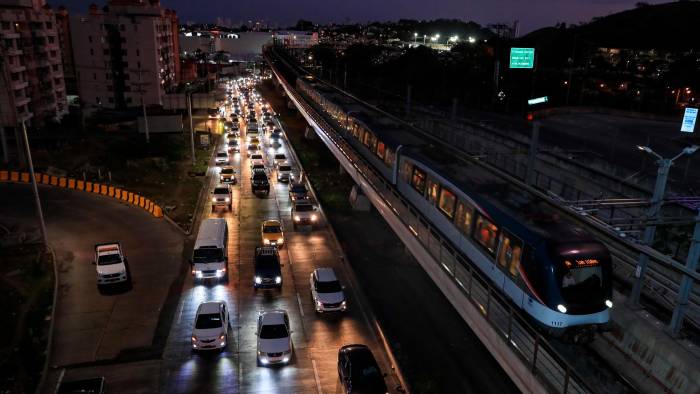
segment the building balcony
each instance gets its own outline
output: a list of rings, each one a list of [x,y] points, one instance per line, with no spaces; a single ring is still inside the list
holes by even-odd
[[[26,70],[26,66],[25,65],[17,64],[12,64],[8,66],[8,71],[9,69],[10,73],[17,73],[22,72]]]
[[[26,97],[15,98],[14,103],[16,107],[19,107],[28,104],[31,100],[30,98],[25,96]]]
[[[0,33],[0,38],[5,39],[15,39],[20,38],[20,34],[18,32],[6,31],[2,31],[4,32]]]
[[[20,80],[16,81],[11,81],[12,90],[18,90],[26,88],[29,85],[27,81],[23,81]]]
[[[7,55],[10,56],[16,56],[23,55],[24,52],[22,50],[13,48],[9,48],[8,50],[7,48]]]

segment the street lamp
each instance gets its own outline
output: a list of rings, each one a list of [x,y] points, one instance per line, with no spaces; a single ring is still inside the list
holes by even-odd
[[[697,145],[684,148],[678,155],[670,159],[666,159],[655,152],[648,146],[637,146],[638,149],[656,157],[659,168],[657,174],[654,191],[650,203],[651,204],[646,214],[646,218],[649,224],[645,228],[643,235],[642,242],[645,245],[651,245],[654,239],[656,227],[655,221],[660,211],[664,195],[670,168],[674,161],[684,155],[693,155],[700,147]],[[629,302],[630,306],[637,306],[640,298],[643,285],[643,281],[649,259],[648,255],[641,253],[640,254],[635,273],[636,278],[630,295]]]
[[[414,32],[414,45],[418,44],[417,43],[417,39],[418,33],[416,32]]]
[[[474,44],[476,42],[476,38],[475,38],[471,36],[468,37],[468,41],[470,44]]]

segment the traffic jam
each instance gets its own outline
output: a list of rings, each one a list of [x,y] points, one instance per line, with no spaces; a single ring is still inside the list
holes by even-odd
[[[167,377],[161,384],[161,389],[168,392],[199,392],[226,390],[238,392],[342,392],[389,393],[400,385],[386,351],[374,328],[375,324],[352,273],[299,164],[275,112],[255,88],[260,79],[241,78],[224,83],[226,98],[218,113],[224,129],[208,172],[212,179],[189,261],[190,275],[185,283],[163,356]]]

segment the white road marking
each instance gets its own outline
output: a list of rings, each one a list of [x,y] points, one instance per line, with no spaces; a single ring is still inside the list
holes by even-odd
[[[181,322],[184,306],[184,299],[183,302],[180,303],[180,310],[179,310],[177,323],[180,324]]]
[[[318,394],[322,394],[322,391],[319,377],[317,368],[316,363],[314,359],[311,359],[312,363],[316,385],[317,390]]]
[[[297,291],[296,295],[300,312],[302,318],[303,316],[304,318],[304,312],[302,306],[302,302],[299,294]]]

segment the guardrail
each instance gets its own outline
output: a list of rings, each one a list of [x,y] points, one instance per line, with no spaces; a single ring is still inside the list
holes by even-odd
[[[73,179],[74,178],[61,177],[40,173],[35,173],[35,177],[37,184],[77,190],[113,198],[122,202],[130,204],[141,208],[157,218],[164,217],[163,212],[160,206],[144,196],[116,187],[99,183]],[[4,182],[19,183],[31,183],[30,173],[25,172],[6,170],[0,170],[0,183]]]
[[[291,87],[268,58],[268,62],[289,97],[317,126],[317,130],[325,135],[324,143],[332,143],[339,160],[345,160],[352,165],[368,186],[381,197],[403,224],[416,238],[442,269],[460,289],[465,298],[481,311],[485,320],[520,360],[527,365],[535,376],[547,387],[554,392],[567,393],[585,393],[593,391],[585,382],[536,329],[532,327],[514,306],[502,296],[499,290],[491,285],[489,280],[482,275],[473,263],[456,249],[411,203],[401,197],[398,191],[379,174],[373,168],[332,126]]]

